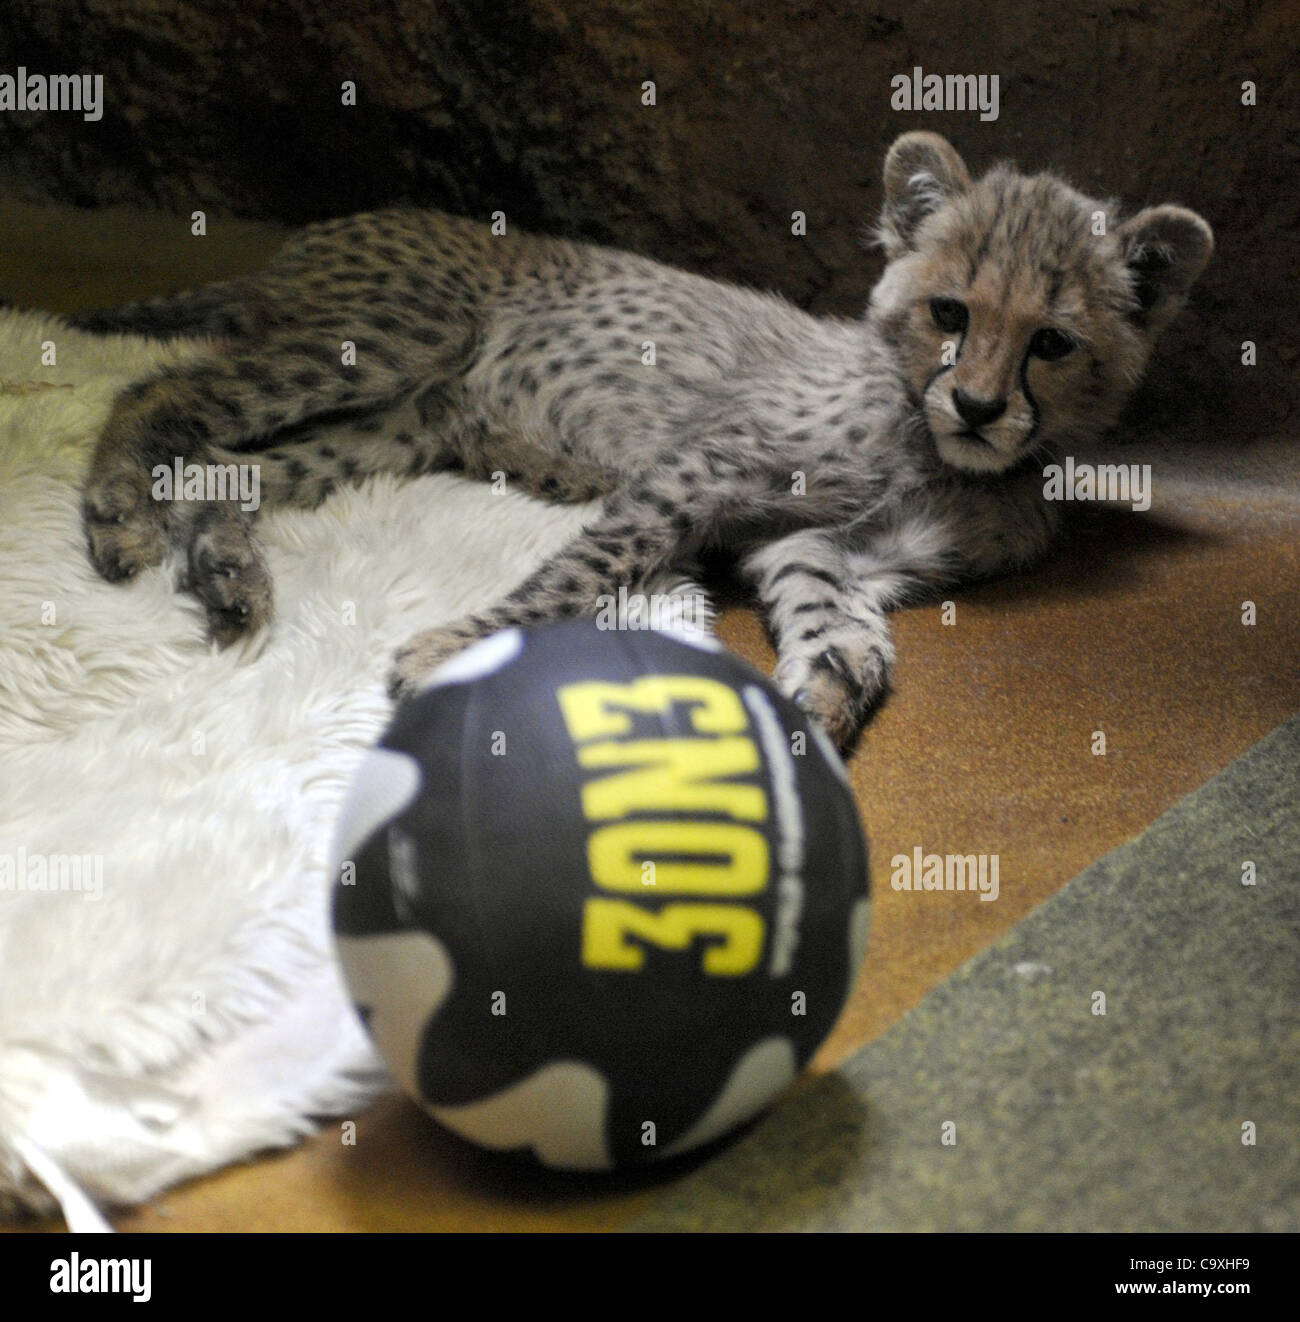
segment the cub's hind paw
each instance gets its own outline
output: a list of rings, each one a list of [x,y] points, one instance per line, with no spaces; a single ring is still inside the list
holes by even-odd
[[[434,670],[482,636],[485,631],[473,620],[462,624],[428,631],[412,638],[395,654],[388,678],[387,690],[389,697],[398,702],[404,701],[420,690]]]
[[[167,520],[164,510],[151,498],[148,486],[141,488],[132,475],[119,473],[89,482],[83,495],[82,514],[89,558],[99,574],[111,583],[129,580],[141,570],[161,563],[167,551]]]
[[[200,520],[188,546],[187,571],[184,585],[198,597],[206,609],[210,637],[224,648],[265,626],[273,614],[273,589],[269,570],[247,523],[229,517]]]

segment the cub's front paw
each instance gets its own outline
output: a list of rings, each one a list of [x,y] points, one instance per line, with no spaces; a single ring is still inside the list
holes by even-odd
[[[490,631],[471,620],[455,625],[431,630],[416,636],[407,642],[395,655],[388,679],[388,695],[394,700],[400,702],[410,697],[418,691],[434,670]]]
[[[150,485],[141,482],[134,473],[119,471],[90,479],[83,494],[82,516],[89,556],[99,574],[111,583],[129,580],[141,570],[159,564],[164,558],[167,547],[167,516],[163,507],[152,499]]]
[[[885,666],[879,662],[866,666],[856,665],[838,648],[832,647],[807,658],[791,658],[779,664],[775,677],[780,688],[804,711],[819,723],[842,752],[853,746],[867,717],[883,696],[886,683]]]
[[[188,545],[187,570],[183,586],[198,596],[206,610],[210,635],[222,648],[260,629],[270,620],[273,609],[273,593],[270,573],[248,522],[226,514],[197,522]]]

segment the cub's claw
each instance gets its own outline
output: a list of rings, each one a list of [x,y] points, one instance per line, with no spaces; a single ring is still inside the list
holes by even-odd
[[[878,663],[867,667],[866,676],[858,676],[839,648],[830,648],[809,659],[797,658],[782,662],[775,676],[779,685],[803,711],[817,721],[842,752],[849,750],[856,742],[866,718],[884,695],[885,681],[883,665]]]
[[[117,475],[89,484],[83,497],[82,514],[89,558],[99,574],[109,582],[123,582],[133,577],[141,570],[161,563],[167,550],[166,514],[150,497],[147,489],[142,492],[130,477]]]

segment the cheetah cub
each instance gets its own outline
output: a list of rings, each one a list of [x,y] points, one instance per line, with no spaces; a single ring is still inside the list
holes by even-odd
[[[725,285],[604,247],[524,235],[496,236],[479,224],[433,212],[395,209],[309,227],[254,277],[76,319],[87,328],[217,335],[215,352],[131,387],[117,401],[95,451],[83,505],[90,555],[105,578],[124,580],[176,548],[185,555],[186,584],[206,605],[212,635],[223,644],[267,623],[272,587],[247,514],[236,501],[155,502],[149,476],[155,464],[257,458],[264,499],[314,505],[337,483],[379,472],[506,471],[542,497],[605,500],[585,532],[491,608],[413,639],[396,657],[392,692],[406,696],[457,649],[500,628],[596,611],[596,597],[689,567],[707,547],[731,550],[766,611],[779,655],[776,680],[844,746],[883,694],[893,653],[886,611],[961,581],[1026,566],[1047,548],[1056,518],[1043,497],[1042,467],[1057,446],[1083,440],[1112,425],[1143,372],[1154,340],[1176,314],[1213,250],[1211,228],[1194,212],[1164,204],[1119,222],[1112,204],[1091,200],[1050,174],[1027,176],[1001,165],[974,182],[953,146],[932,132],[903,134],[886,155],[879,238],[889,262],[861,319],[813,318],[778,297]],[[358,423],[346,447],[317,433],[341,415]],[[355,365],[341,364],[342,342],[355,344]]]

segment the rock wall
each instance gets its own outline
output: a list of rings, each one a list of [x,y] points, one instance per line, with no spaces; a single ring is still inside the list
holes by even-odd
[[[944,131],[976,169],[1002,157],[1061,170],[1082,188],[1138,204],[1175,199],[1197,207],[1214,225],[1220,246],[1190,314],[1172,336],[1140,408],[1148,422],[1199,416],[1235,440],[1278,429],[1293,410],[1300,341],[1287,305],[1300,259],[1300,134],[1285,108],[1296,103],[1294,0],[1136,0],[1009,6],[953,0],[704,0],[382,0],[350,6],[313,0],[217,5],[190,0],[10,0],[0,19],[0,71],[102,73],[105,113],[94,123],[75,113],[0,112],[0,189],[92,206],[116,201],[296,221],[407,200],[483,215],[500,207],[518,225],[616,243],[719,276],[777,289],[815,311],[856,311],[880,267],[860,239],[879,202],[878,170],[886,144],[904,128]],[[920,66],[927,72],[999,75],[999,116],[891,108],[891,78]],[[1256,341],[1259,365],[1241,366],[1241,341]],[[807,213],[807,235],[791,235],[793,211]],[[1242,105],[1243,80],[1256,84],[1257,105]],[[356,82],[356,105],[343,105],[343,81]],[[643,104],[645,81],[655,83],[655,105]]]

